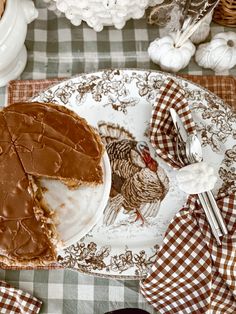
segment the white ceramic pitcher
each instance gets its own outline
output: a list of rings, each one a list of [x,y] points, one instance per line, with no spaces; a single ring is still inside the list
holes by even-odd
[[[33,21],[38,16],[38,12],[35,7],[33,1],[29,0],[7,0],[5,10],[3,15],[0,21],[0,86],[6,85],[10,80],[15,79],[21,74],[25,67],[27,60],[27,52],[24,43],[26,37],[27,29],[27,24]]]

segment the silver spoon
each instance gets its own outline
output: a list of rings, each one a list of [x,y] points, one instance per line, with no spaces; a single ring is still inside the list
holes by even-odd
[[[218,245],[222,245],[221,244],[220,236],[222,236],[222,234],[219,226],[216,219],[209,201],[205,193],[206,192],[197,194],[200,204],[201,204],[206,216],[208,222],[211,228],[212,233],[214,236]],[[192,164],[198,162],[199,162],[203,159],[200,158],[201,155],[197,154],[194,152],[194,156],[191,150],[192,144],[193,146],[192,141],[194,141],[194,139],[192,135],[189,136],[186,142],[186,154],[187,158],[191,165]],[[196,157],[198,161],[194,161]],[[199,149],[198,145],[197,146]]]
[[[201,144],[199,139],[198,139],[197,135],[192,134],[188,137],[186,145],[186,154],[188,158],[191,163],[201,162],[203,160],[203,156]],[[214,222],[216,217],[219,226],[220,226],[222,234],[224,235],[228,234],[228,231],[226,226],[219,208],[211,191],[209,191],[201,193],[205,200],[208,204],[209,207],[210,205],[214,213],[212,213],[213,220]]]

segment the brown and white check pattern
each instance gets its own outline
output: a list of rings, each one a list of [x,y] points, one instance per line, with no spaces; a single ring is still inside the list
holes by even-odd
[[[144,297],[157,309],[158,313],[179,314],[187,313],[196,314],[210,313],[221,314],[236,313],[236,197],[234,193],[216,201],[221,210],[229,231],[228,236],[222,237],[222,246],[217,246],[201,208],[198,204],[196,197],[190,196],[186,204],[172,220],[165,235],[163,244],[158,253],[156,261],[146,279],[141,282],[141,291]],[[178,85],[172,80],[168,80],[162,87],[153,112],[151,123],[151,141],[159,156],[176,169],[179,165],[175,151],[173,141],[176,136],[172,122],[169,116],[169,108],[174,106],[185,124],[186,129],[190,132],[194,132],[194,125],[188,105],[184,98],[184,93]]]
[[[153,109],[152,114],[151,124],[150,131],[150,139],[158,155],[173,167],[178,169],[181,165],[178,159],[176,151],[176,134],[169,111],[172,106],[176,110],[183,122],[188,133],[195,133],[195,125],[190,112],[187,101],[186,102],[184,91],[171,79],[167,79],[161,87],[158,96],[156,100],[156,104]]]
[[[5,282],[4,281],[0,281],[0,313],[13,314],[35,314],[39,313],[42,303],[42,302],[37,299],[38,298],[33,297],[28,293],[18,289],[16,289],[11,286]]]

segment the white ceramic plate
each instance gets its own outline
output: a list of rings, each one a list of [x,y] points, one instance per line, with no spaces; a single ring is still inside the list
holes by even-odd
[[[57,180],[41,179],[41,185],[46,188],[44,194],[44,198],[47,204],[57,213],[58,225],[57,229],[60,235],[62,242],[60,249],[65,249],[78,241],[89,232],[103,214],[103,211],[108,201],[111,185],[111,171],[109,159],[107,153],[105,152],[102,158],[103,180],[103,184],[92,186],[82,186],[77,189],[73,190],[68,189],[64,184]]]
[[[236,118],[225,104],[213,94],[199,86],[178,77],[165,73],[154,71],[130,70],[107,70],[95,73],[83,74],[54,86],[40,94],[35,100],[46,102],[54,102],[73,110],[83,117],[92,125],[96,126],[107,147],[113,175],[112,187],[109,201],[102,216],[94,227],[84,238],[59,253],[59,262],[66,267],[76,269],[82,272],[109,278],[116,278],[137,279],[145,276],[147,270],[155,261],[157,249],[162,242],[163,235],[170,221],[186,200],[186,195],[179,190],[176,183],[174,171],[160,160],[155,154],[150,145],[148,137],[148,131],[152,108],[160,87],[168,76],[172,76],[185,91],[200,135],[202,139],[204,159],[212,164],[219,176],[215,192],[222,192],[232,186],[225,171],[236,172],[235,168],[231,168],[234,161],[227,158],[227,152],[235,145],[236,129]],[[63,195],[55,186],[54,192]],[[73,203],[68,202],[68,208],[73,207]],[[160,194],[160,186],[165,187]],[[156,161],[158,165],[158,170],[155,166]]]

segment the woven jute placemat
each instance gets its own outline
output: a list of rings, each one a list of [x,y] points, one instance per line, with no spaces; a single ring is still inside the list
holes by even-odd
[[[184,78],[200,85],[206,88],[216,94],[231,106],[236,108],[236,78],[229,76],[209,76],[187,75],[180,75]],[[8,86],[8,103],[11,103],[28,100],[30,98],[53,85],[54,85],[66,79],[64,78],[51,78],[53,79],[39,80],[15,80],[10,82]]]

